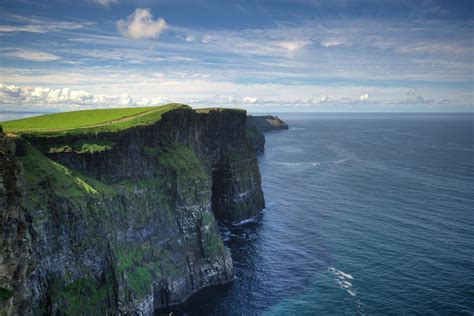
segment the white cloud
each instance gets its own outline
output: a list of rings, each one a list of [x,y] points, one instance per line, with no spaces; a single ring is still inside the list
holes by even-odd
[[[258,99],[254,97],[251,97],[248,96],[244,97],[242,101],[244,102],[242,103],[252,104],[256,103]]]
[[[206,35],[202,37],[201,40],[202,43],[206,44],[210,43],[212,39],[211,36],[207,35]]]
[[[369,100],[369,96],[368,93],[367,93],[360,95],[359,100],[362,101],[367,101]]]
[[[304,41],[283,41],[274,43],[276,44],[276,45],[289,51],[292,52],[300,49],[311,44],[313,42],[306,40],[302,40]]]
[[[58,56],[53,54],[40,51],[32,50],[17,49],[17,50],[3,54],[6,56],[10,58],[26,60],[31,61],[45,62],[49,61],[53,61],[61,59],[62,58]]]
[[[324,47],[328,47],[339,46],[343,44],[344,44],[344,40],[343,40],[339,38],[329,38],[320,42],[320,45]]]
[[[161,97],[134,99],[125,92],[117,96],[103,95],[95,95],[83,90],[73,90],[69,88],[63,88],[55,89],[39,87],[21,87],[13,85],[0,84],[0,104],[6,105],[10,104],[19,106],[24,105],[31,108],[79,108],[83,107],[87,108],[104,107],[115,107],[120,106],[124,107],[135,106],[147,106],[163,104],[168,102],[167,98]]]
[[[329,102],[329,97],[327,95],[323,94],[320,96],[320,98],[319,102],[323,103],[328,102]]]
[[[170,101],[166,98],[162,97],[157,97],[153,98],[144,98],[140,101],[137,102],[138,105],[143,106],[150,106],[162,104],[168,103]]]
[[[410,103],[425,103],[427,100],[416,91],[418,90],[413,89],[409,89],[406,93],[406,101]]]
[[[120,34],[126,37],[134,39],[139,39],[156,38],[166,29],[167,25],[164,19],[160,18],[157,20],[153,20],[153,17],[149,9],[136,9],[132,14],[128,16],[126,20],[119,20],[117,23],[117,28]]]

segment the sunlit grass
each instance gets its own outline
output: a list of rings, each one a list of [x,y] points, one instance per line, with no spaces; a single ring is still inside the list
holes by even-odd
[[[0,123],[6,133],[35,133],[67,132],[71,134],[79,133],[116,131],[139,125],[148,125],[160,120],[162,115],[166,112],[175,109],[189,107],[181,104],[167,104],[167,105],[152,107],[130,108],[100,109],[68,112],[51,114],[3,122]]]

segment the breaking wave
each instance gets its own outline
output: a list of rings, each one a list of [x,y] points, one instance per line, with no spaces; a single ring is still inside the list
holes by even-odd
[[[357,297],[357,293],[353,286],[352,282],[348,281],[349,280],[354,280],[354,277],[350,274],[337,269],[333,267],[329,267],[328,269],[335,277],[336,283],[339,285],[341,289],[345,290],[350,296],[355,298],[355,300],[359,314],[363,314],[363,308],[362,303]]]

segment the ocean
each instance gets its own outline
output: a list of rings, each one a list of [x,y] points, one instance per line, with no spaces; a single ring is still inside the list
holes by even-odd
[[[474,114],[289,114],[281,113],[280,117],[290,125],[290,131],[266,133],[266,151],[259,159],[267,207],[259,217],[252,221],[222,229],[233,255],[237,278],[233,285],[208,291],[193,298],[187,309],[189,315],[422,315],[474,315]]]

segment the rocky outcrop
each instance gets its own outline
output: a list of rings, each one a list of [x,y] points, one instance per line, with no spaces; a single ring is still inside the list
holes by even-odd
[[[0,248],[1,253],[0,260],[0,315],[17,315],[29,305],[29,303],[23,293],[27,292],[28,286],[27,281],[28,275],[34,267],[34,263],[31,259],[31,236],[30,232],[31,224],[25,209],[21,206],[24,196],[22,176],[23,170],[20,163],[15,159],[15,153],[18,149],[14,141],[4,135],[0,127],[0,219],[1,223],[0,236]]]
[[[1,173],[0,202],[2,206],[2,250],[0,277],[3,309],[12,314],[149,314],[164,303],[162,285],[168,283],[170,304],[181,303],[189,296],[207,286],[227,283],[233,280],[233,265],[229,251],[224,247],[217,228],[216,220],[239,221],[255,215],[265,206],[256,156],[246,134],[246,112],[236,110],[213,110],[201,113],[185,108],[164,113],[161,120],[152,125],[134,127],[115,133],[81,134],[41,137],[31,135],[15,140],[1,135]],[[86,144],[85,148],[100,148],[87,151],[67,150],[63,148],[74,148],[78,144]],[[15,142],[22,150],[15,150]]]
[[[253,116],[249,115],[247,119],[247,124],[249,125],[253,125],[255,126],[257,131],[261,133],[278,130],[287,130],[289,129],[288,125],[277,116],[265,115],[267,116]]]
[[[247,136],[254,150],[258,154],[264,153],[265,142],[265,138],[263,134],[267,132],[281,130],[287,130],[289,129],[288,125],[277,116],[273,116],[269,115],[265,116],[256,116],[248,115],[246,122]]]

